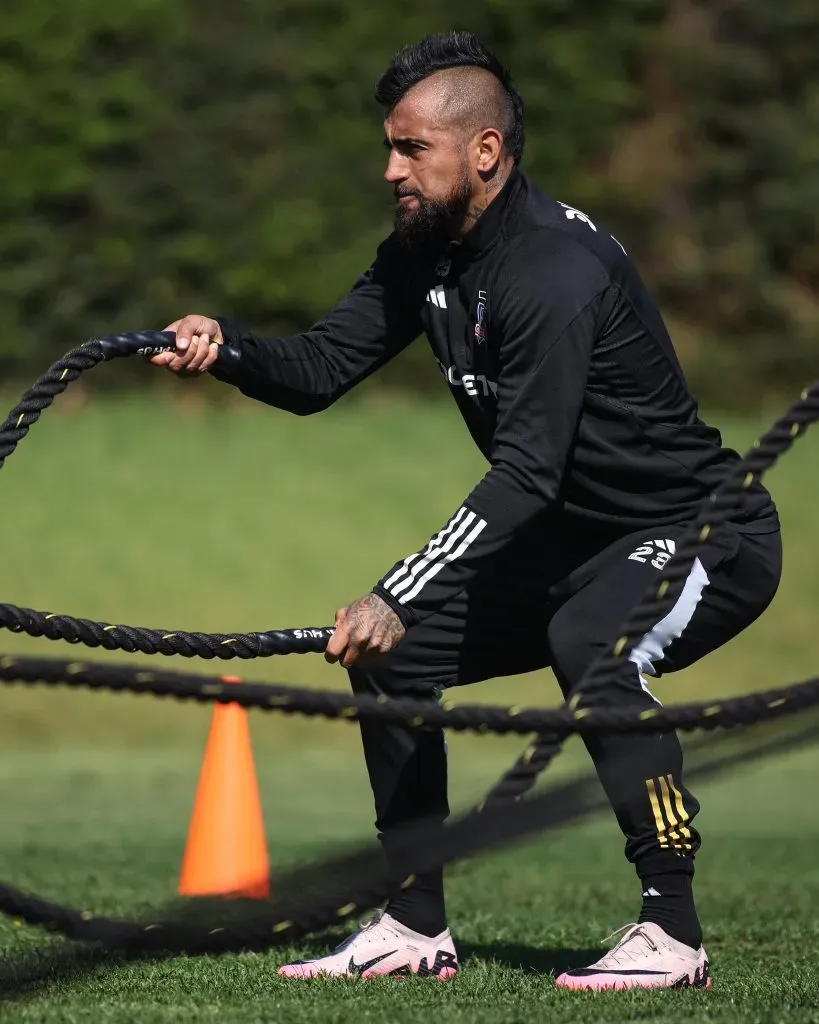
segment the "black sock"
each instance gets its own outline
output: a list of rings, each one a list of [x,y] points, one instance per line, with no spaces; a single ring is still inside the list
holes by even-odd
[[[648,875],[642,879],[643,904],[638,923],[656,923],[674,939],[697,950],[702,942],[702,931],[695,907],[693,895],[692,876],[687,873],[672,873]]]
[[[425,936],[435,937],[447,928],[443,882],[443,871],[439,870],[418,874],[412,884],[395,895],[389,902],[386,908],[386,912],[404,926]]]

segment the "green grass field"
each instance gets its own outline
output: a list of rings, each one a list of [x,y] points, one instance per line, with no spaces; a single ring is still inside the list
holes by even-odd
[[[149,626],[224,631],[330,623],[336,607],[364,593],[398,557],[416,548],[447,518],[485,469],[452,408],[383,399],[300,421],[246,402],[209,412],[197,402],[145,397],[95,402],[77,412],[64,400],[37,425],[0,475],[0,501],[5,529],[2,600],[52,611]],[[639,890],[621,854],[622,839],[608,815],[461,865],[449,874],[450,915],[466,966],[454,982],[294,983],[276,978],[283,957],[323,949],[338,936],[310,938],[295,949],[219,957],[122,960],[96,956],[35,930],[0,919],[0,1020],[149,1022],[242,1021],[488,1021],[819,1021],[819,871],[818,753],[814,750],[785,755],[697,787],[704,840],[696,887],[716,977],[713,991],[577,997],[554,990],[553,972],[598,956],[603,938],[637,913]],[[4,687],[0,720],[0,879],[97,912],[133,915],[173,897],[211,709],[146,698]],[[810,433],[769,477],[785,526],[786,568],[781,592],[762,622],[704,663],[660,684],[664,702],[753,691],[807,677],[819,666],[815,613],[819,598],[819,556],[814,539],[817,438]],[[354,726],[253,714],[252,724],[272,861],[277,868],[370,834],[372,811]],[[521,740],[456,736],[451,739],[452,806],[465,807],[487,787],[522,747]],[[243,664],[246,677],[344,689],[347,677],[315,656]],[[456,695],[459,700],[554,705],[558,690],[547,672],[493,682]],[[5,634],[0,651],[67,657],[76,648]],[[767,423],[723,422],[728,441],[743,450]],[[584,753],[573,743],[555,773],[585,767]],[[182,659],[161,663],[184,670]]]

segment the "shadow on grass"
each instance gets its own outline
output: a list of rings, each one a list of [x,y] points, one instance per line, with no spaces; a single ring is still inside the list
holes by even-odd
[[[530,974],[559,974],[566,970],[587,966],[601,957],[601,947],[589,948],[547,948],[510,943],[480,944],[457,942],[458,950],[462,963],[473,957],[482,961],[491,962]]]
[[[135,963],[156,963],[187,955],[174,952],[114,952],[102,948],[55,941],[49,944],[12,953],[0,953],[0,1001],[23,1000],[43,995],[53,988],[65,985],[79,984],[96,975],[103,975]],[[307,958],[322,955],[347,937],[347,933],[336,930],[302,939],[295,948],[291,947],[281,952],[282,961],[298,957]]]
[[[22,1000],[42,995],[53,987],[82,982],[95,975],[105,974],[131,962],[147,962],[167,959],[163,955],[136,953],[132,955],[117,955],[100,949],[56,943],[12,954],[0,955],[0,1001]]]
[[[115,954],[101,949],[55,943],[37,948],[0,956],[0,1001],[24,1000],[42,996],[53,988],[81,983],[96,975],[104,975],[136,962],[151,963],[174,958],[180,954],[147,953]],[[463,964],[473,959],[494,963],[530,974],[558,973],[570,968],[587,965],[600,955],[600,949],[551,949],[510,943],[482,944],[459,942],[458,949]],[[334,947],[345,936],[325,934],[300,941],[294,954],[301,959],[320,956]]]

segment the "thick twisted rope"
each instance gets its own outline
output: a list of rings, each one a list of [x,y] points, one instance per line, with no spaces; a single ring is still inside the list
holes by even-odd
[[[89,341],[70,351],[48,369],[22,397],[0,428],[0,469],[44,410],[51,406],[55,398],[83,373],[105,360],[133,354],[151,355],[173,347],[174,335],[170,332],[132,332]]]
[[[113,624],[24,608],[9,604],[0,604],[0,626],[14,632],[98,648],[148,654],[174,655],[191,658],[230,660],[235,658],[250,659],[298,653],[322,653],[333,631],[332,627],[315,627],[274,630],[244,634],[229,634],[176,631]]]
[[[201,703],[238,704],[244,708],[351,721],[407,722],[417,727],[440,727],[459,732],[471,731],[480,734],[527,734],[550,731],[558,735],[558,745],[571,734],[659,732],[674,729],[688,731],[747,726],[819,705],[819,678],[744,696],[643,710],[630,707],[589,708],[534,708],[485,705],[443,705],[434,700],[306,689],[279,684],[245,682],[234,676],[212,676],[160,670],[144,670],[118,664],[74,662],[7,656],[0,658],[0,685],[49,685],[120,693],[127,692]],[[534,747],[523,758],[528,762],[535,757]]]
[[[108,650],[227,660],[235,658],[246,659],[294,653],[313,653],[323,651],[333,628],[327,627],[275,630],[245,634],[213,634],[112,624],[19,607],[11,604],[0,604],[0,626],[14,632]],[[0,428],[0,468],[55,398],[83,373],[106,360],[136,354],[147,356],[173,347],[175,335],[171,332],[133,332],[92,340],[69,352],[49,368],[22,397]],[[229,350],[220,354],[221,359],[234,358]]]
[[[129,921],[104,916],[51,902],[0,883],[0,912],[74,940],[101,944],[108,949],[198,953],[272,947],[342,922],[387,900],[398,888],[412,883],[414,874],[431,870],[480,851],[496,848],[548,828],[571,824],[609,807],[594,776],[561,784],[530,799],[508,805],[490,805],[482,812],[470,811],[440,830],[438,824],[410,828],[402,838],[397,853],[413,874],[398,883],[386,863],[379,843],[369,843],[352,851],[294,871],[276,882],[284,897],[274,902],[197,899],[143,921]],[[772,737],[755,736],[739,749],[711,755],[709,761],[689,768],[689,775],[703,779],[777,753],[790,750],[819,740],[819,722],[814,721],[799,731],[779,732]]]

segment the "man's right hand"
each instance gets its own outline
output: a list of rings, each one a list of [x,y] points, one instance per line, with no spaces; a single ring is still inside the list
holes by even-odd
[[[176,350],[163,352],[151,357],[149,361],[154,365],[166,368],[175,373],[182,375],[194,375],[208,370],[217,360],[219,345],[225,343],[218,322],[208,317],[196,314],[192,314],[174,322],[163,330],[176,332]]]

